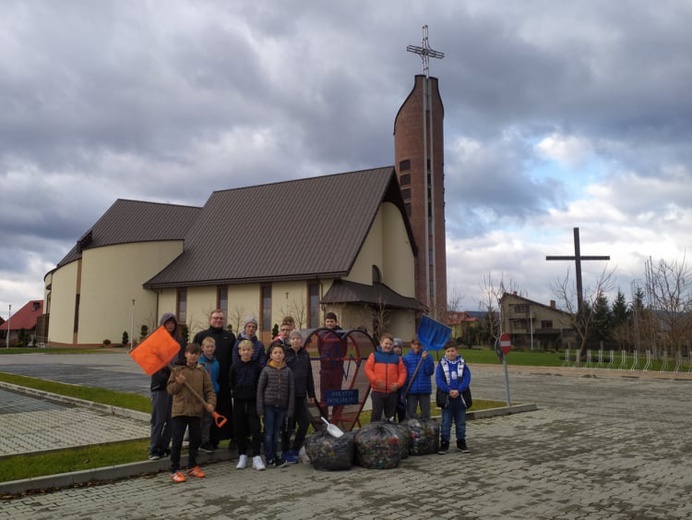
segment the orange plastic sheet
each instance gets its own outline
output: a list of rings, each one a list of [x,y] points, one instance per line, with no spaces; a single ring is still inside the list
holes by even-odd
[[[168,365],[177,355],[180,349],[180,345],[163,326],[160,326],[141,343],[128,354],[134,359],[147,375],[151,375]]]

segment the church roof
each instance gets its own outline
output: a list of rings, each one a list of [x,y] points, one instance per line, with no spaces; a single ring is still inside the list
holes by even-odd
[[[276,280],[298,280],[346,276],[354,263],[382,202],[393,202],[401,212],[409,234],[410,242],[415,249],[414,241],[393,166],[379,168],[219,191],[212,194],[185,236],[185,251],[158,274],[144,284],[145,288],[157,289],[161,288],[262,282]]]
[[[58,268],[80,258],[84,249],[120,244],[153,241],[182,240],[189,229],[201,212],[203,208],[160,203],[118,199],[87,232],[82,235],[70,252],[58,263]]]

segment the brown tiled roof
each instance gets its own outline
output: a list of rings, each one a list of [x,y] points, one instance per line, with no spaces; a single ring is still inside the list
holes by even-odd
[[[320,303],[324,304],[361,303],[376,305],[386,304],[388,308],[392,308],[422,310],[422,308],[415,298],[406,297],[397,293],[387,286],[380,283],[375,283],[371,286],[343,280],[336,280],[332,285],[322,299]]]
[[[119,244],[151,241],[182,240],[189,229],[201,212],[203,208],[195,207],[118,199],[88,231],[78,240],[76,245],[58,264],[58,268],[80,258],[82,250],[97,247]]]
[[[31,300],[15,313],[11,317],[9,321],[9,326],[12,331],[24,329],[25,330],[33,330],[36,326],[37,320],[43,313],[43,300]],[[8,321],[4,321],[0,326],[0,330],[8,330]]]
[[[185,237],[185,251],[167,267],[145,284],[144,288],[158,288],[258,282],[296,279],[338,277],[346,275],[351,269],[382,202],[391,201],[406,215],[393,166],[373,169],[214,192],[207,202],[198,218]],[[411,243],[415,244],[408,221],[404,216]]]

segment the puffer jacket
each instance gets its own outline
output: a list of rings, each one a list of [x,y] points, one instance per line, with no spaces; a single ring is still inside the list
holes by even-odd
[[[417,354],[412,350],[403,357],[407,373],[407,377],[404,389],[411,385],[408,392],[410,394],[432,394],[432,388],[431,377],[434,373],[435,367],[432,355],[429,354],[421,363],[415,378],[411,384],[411,379],[422,356],[422,350]]]
[[[195,367],[183,366],[176,366],[168,381],[167,388],[168,393],[173,396],[172,417],[180,416],[195,417],[203,417],[204,405],[192,392],[185,384],[180,384],[176,382],[175,377],[178,373],[185,376],[187,384],[199,394],[204,397],[205,403],[216,406],[216,398],[211,379],[204,367],[197,365]]]
[[[277,368],[269,364],[263,368],[260,374],[257,391],[257,411],[258,415],[264,415],[264,406],[272,406],[287,409],[287,417],[293,417],[295,402],[295,388],[294,379],[290,368],[284,363],[281,368]]]
[[[383,393],[393,393],[390,389],[392,384],[397,383],[397,388],[396,392],[404,385],[407,375],[406,369],[401,357],[393,352],[387,353],[379,350],[369,355],[365,368],[365,372],[371,385],[371,390]]]

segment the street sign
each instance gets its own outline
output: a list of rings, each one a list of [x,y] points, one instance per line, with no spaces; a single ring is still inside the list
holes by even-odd
[[[503,354],[507,355],[512,350],[511,339],[509,334],[505,333],[500,336],[500,348],[503,353]]]

